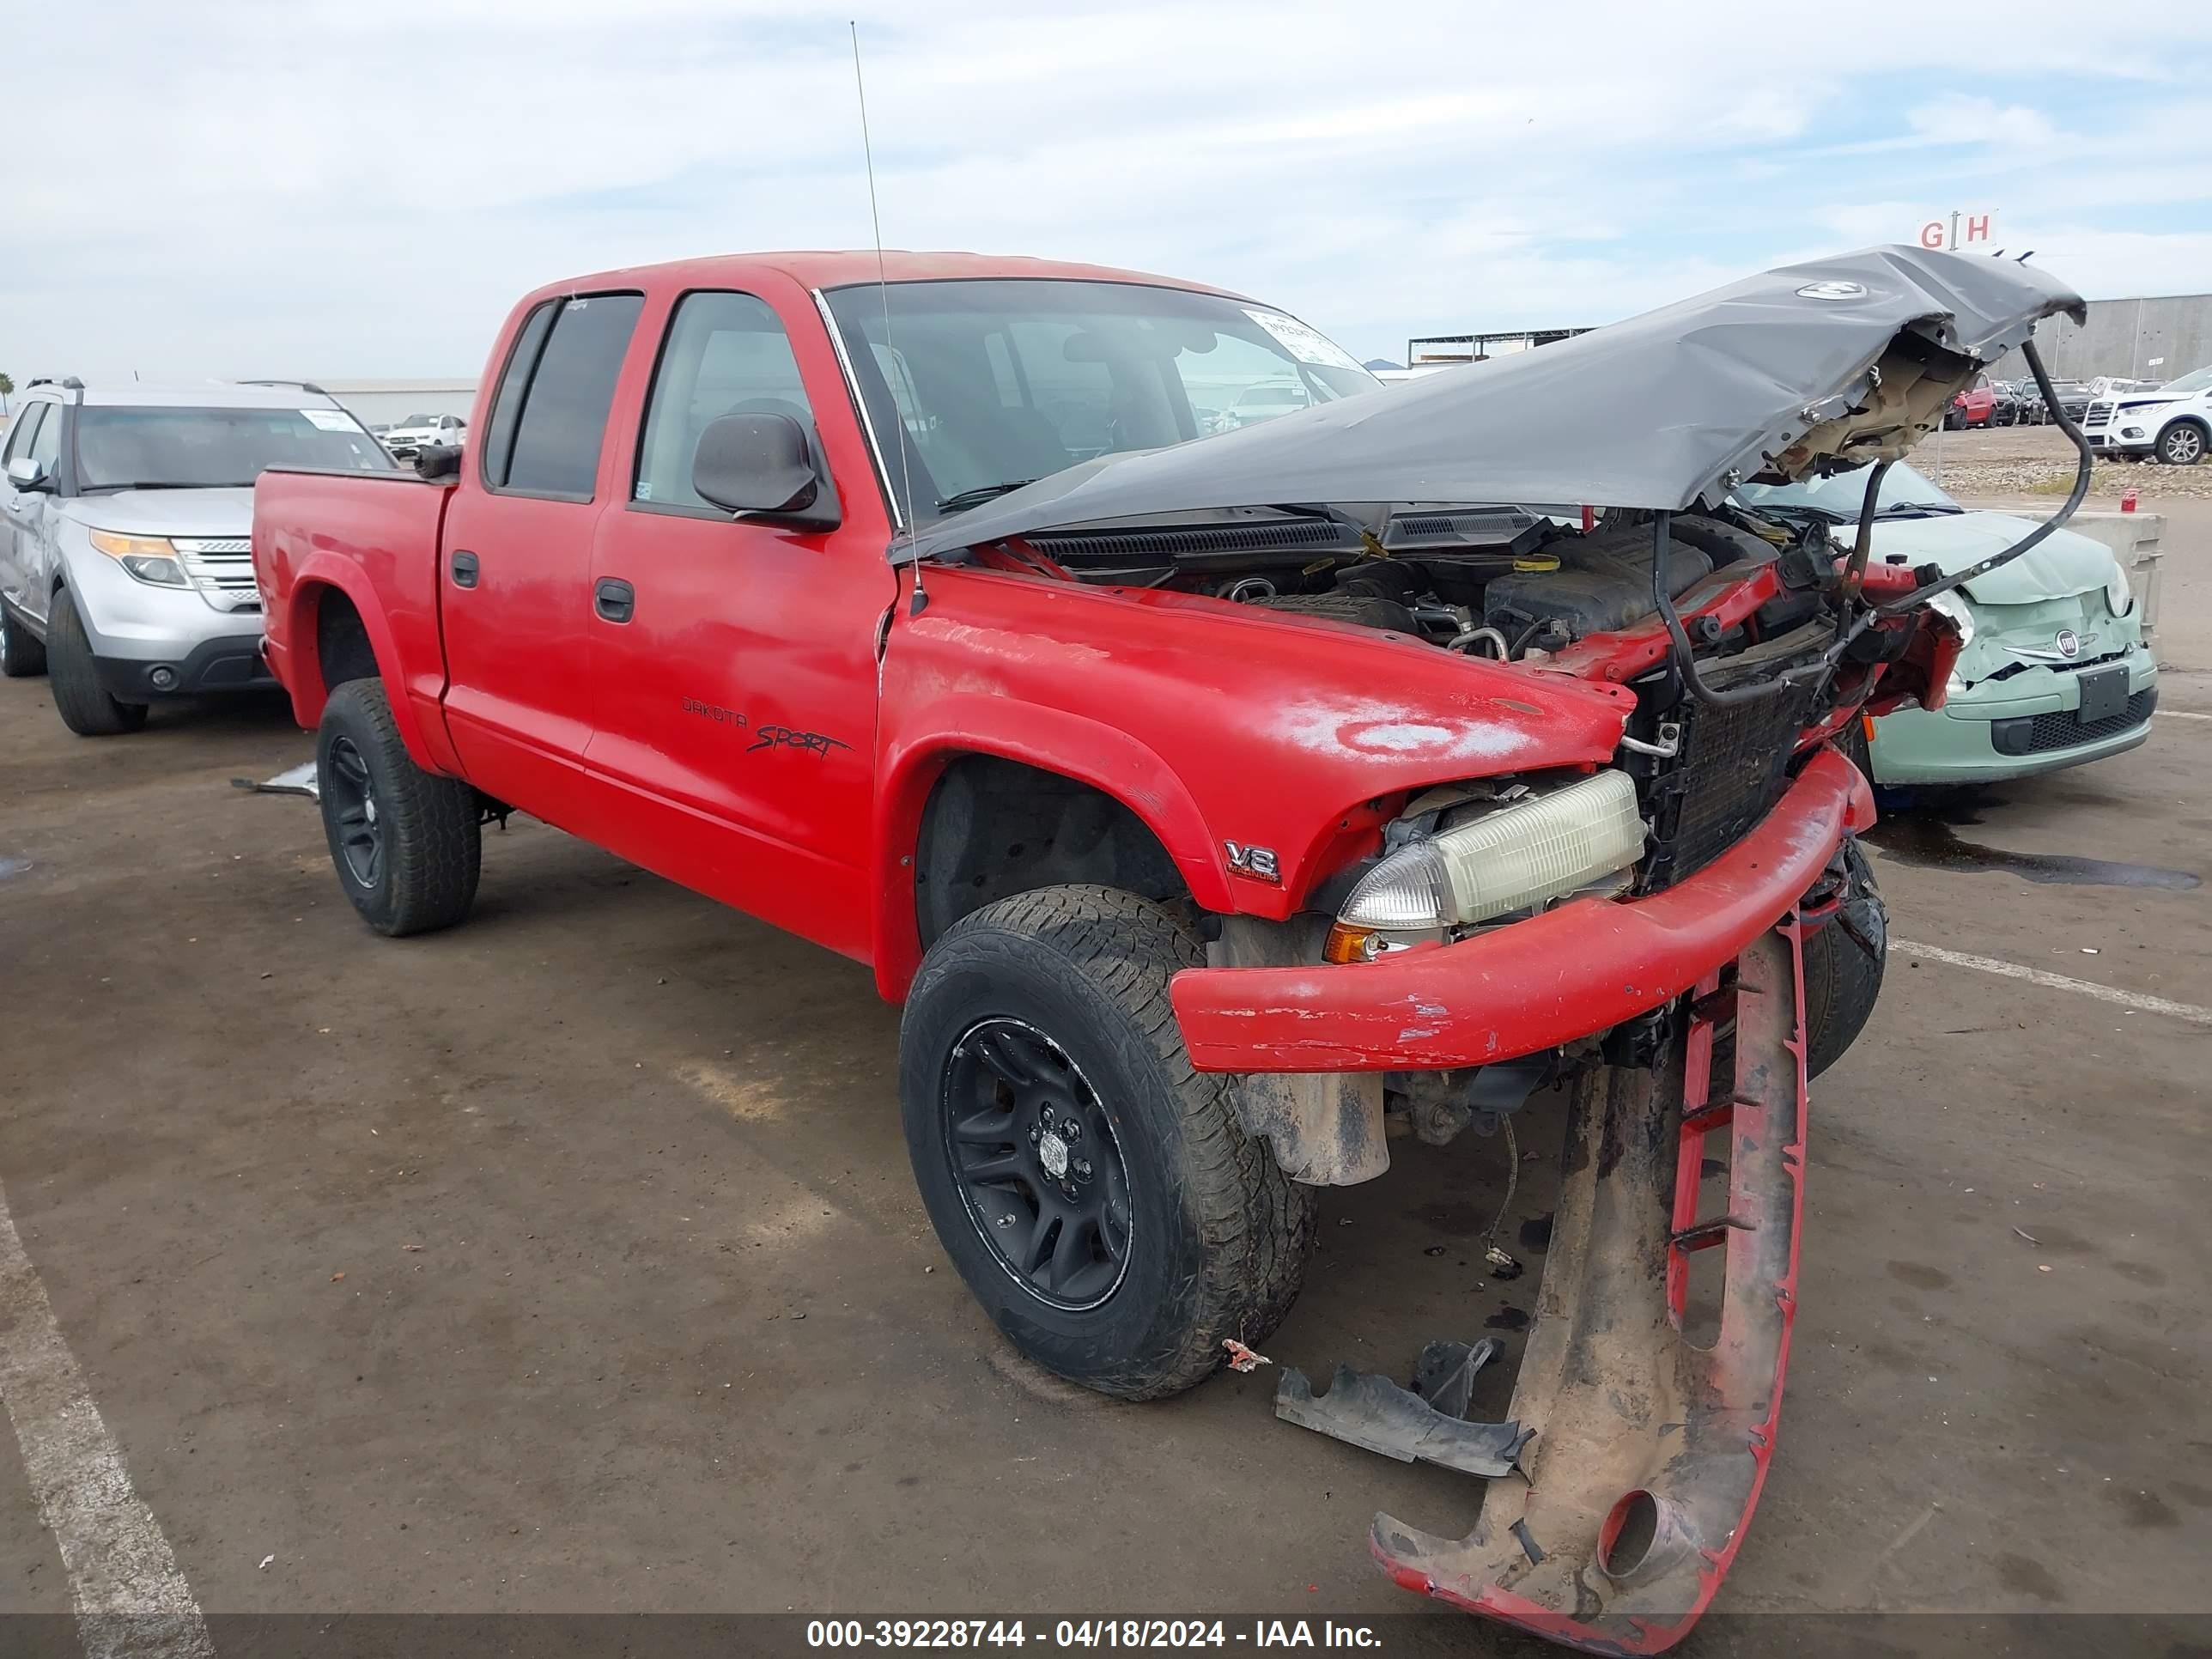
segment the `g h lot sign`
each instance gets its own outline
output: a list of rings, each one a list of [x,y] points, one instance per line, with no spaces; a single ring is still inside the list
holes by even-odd
[[[1919,246],[1932,250],[1956,250],[1968,246],[1990,244],[1992,240],[1993,211],[1962,212],[1954,210],[1943,218],[1931,219],[1920,226],[1917,238]]]

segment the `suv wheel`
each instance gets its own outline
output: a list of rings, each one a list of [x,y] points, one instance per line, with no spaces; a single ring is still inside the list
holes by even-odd
[[[122,702],[111,696],[101,683],[88,639],[69,590],[64,586],[53,593],[49,613],[47,649],[49,678],[55,708],[67,727],[80,736],[113,735],[141,730],[148,719],[146,704]]]
[[[2203,429],[2191,422],[2177,422],[2160,436],[2156,449],[2158,459],[2166,465],[2187,466],[2197,465],[2203,458],[2207,436]]]
[[[0,601],[0,675],[13,678],[28,678],[46,672],[46,657],[44,645],[27,632],[4,601]]]
[[[396,728],[383,685],[377,680],[355,680],[340,685],[327,702],[317,739],[318,792],[326,837],[341,884],[357,912],[374,930],[393,938],[452,926],[465,918],[471,906],[481,872],[480,810],[473,789],[458,780],[428,773],[413,763]]]
[[[1225,1338],[1256,1343],[1269,1334],[1295,1297],[1313,1234],[1313,1194],[1284,1176],[1265,1142],[1244,1134],[1223,1079],[1193,1071],[1168,1000],[1170,975],[1204,960],[1198,941],[1161,905],[1114,889],[1072,885],[1016,895],[964,917],[932,946],[908,998],[901,1030],[901,1090],[904,1127],[920,1191],[945,1249],[1000,1330],[1025,1356],[1071,1381],[1127,1400],[1157,1399],[1191,1387],[1224,1363]]]

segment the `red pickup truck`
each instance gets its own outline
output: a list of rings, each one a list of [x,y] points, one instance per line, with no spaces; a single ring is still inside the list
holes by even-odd
[[[481,823],[517,809],[873,967],[883,995],[902,1003],[901,1101],[917,1181],[947,1253],[1016,1346],[1066,1377],[1133,1400],[1184,1389],[1275,1328],[1298,1291],[1319,1186],[1379,1175],[1395,1112],[1426,1143],[1504,1127],[1542,1089],[1570,1093],[1559,1212],[1510,1424],[1474,1425],[1377,1377],[1283,1405],[1297,1421],[1493,1477],[1480,1526],[1455,1540],[1378,1517],[1371,1547],[1402,1583],[1569,1641],[1659,1648],[1689,1628],[1733,1554],[1767,1468],[1794,1302],[1806,1079],[1835,1060],[1868,1018],[1882,969],[1884,912],[1853,838],[1873,809],[1850,749],[1868,714],[1940,696],[1959,641],[1920,603],[1949,582],[1843,554],[1825,526],[1754,515],[1730,499],[1737,482],[1893,460],[1942,421],[1959,386],[2074,298],[2024,267],[1895,248],[1775,272],[1542,351],[1383,392],[1341,349],[1285,313],[1218,289],[1097,268],[957,255],[813,253],[700,260],[562,281],[523,299],[492,350],[465,453],[428,453],[413,476],[264,473],[252,529],[270,664],[316,740],[323,813],[340,884],[376,931],[400,936],[462,921],[478,882]],[[1683,1337],[1693,1267],[1726,1259],[1713,1347]],[[1633,386],[1650,417],[1593,445],[1587,386]],[[1708,1138],[1731,1148],[1727,1192],[1700,1184]],[[1389,1408],[1363,1427],[1343,1420],[1358,1389]]]

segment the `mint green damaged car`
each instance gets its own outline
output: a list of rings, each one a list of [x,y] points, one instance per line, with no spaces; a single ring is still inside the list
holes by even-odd
[[[2148,736],[2158,678],[2124,570],[2107,547],[2063,527],[2022,556],[1930,603],[1955,623],[1966,640],[1942,710],[1901,709],[1876,720],[1872,749],[1875,782],[1886,786],[1978,784],[2075,766],[2136,747]],[[1899,464],[1884,477],[1873,526],[1872,558],[1917,567],[1930,563],[1950,574],[2013,544],[2033,528],[2033,522],[1999,513],[1966,509],[1906,465]],[[1824,520],[1845,545],[1853,538],[1870,468],[1778,487],[1745,485],[1736,495],[1745,507],[1772,518]]]

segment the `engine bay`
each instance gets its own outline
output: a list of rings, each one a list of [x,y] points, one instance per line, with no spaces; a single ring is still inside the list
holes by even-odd
[[[1026,545],[1059,574],[1091,584],[1180,591],[1398,634],[1467,653],[1506,661],[1558,651],[1591,635],[1631,628],[1651,615],[1655,538],[1647,514],[1613,514],[1583,525],[1514,507],[1445,507],[1391,510],[1370,522],[1346,514],[1304,515],[1264,510],[1210,521],[1035,534]],[[1790,560],[1809,575],[1802,591],[1785,591],[1757,618],[1759,635],[1770,635],[1808,619],[1821,607],[1817,579],[1832,556],[1824,529],[1773,522],[1731,506],[1709,514],[1674,514],[1668,539],[1667,591],[1677,602],[1714,574]],[[1741,641],[1717,638],[1700,642],[1723,656]]]

